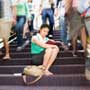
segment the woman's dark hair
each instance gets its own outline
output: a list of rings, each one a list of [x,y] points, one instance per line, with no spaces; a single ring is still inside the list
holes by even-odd
[[[50,29],[50,26],[47,24],[42,24],[40,28],[40,30],[44,28],[46,28]]]
[[[50,31],[50,26],[47,24],[42,24],[39,30],[38,31],[33,33],[33,35],[37,35],[35,34],[40,33],[40,30],[44,28],[48,28]]]

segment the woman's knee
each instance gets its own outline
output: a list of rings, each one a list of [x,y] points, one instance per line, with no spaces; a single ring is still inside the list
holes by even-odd
[[[59,51],[59,47],[58,46],[54,48],[53,47],[53,52],[56,53],[60,52]]]
[[[47,48],[45,52],[46,53],[52,53],[53,48],[52,50],[52,48]]]

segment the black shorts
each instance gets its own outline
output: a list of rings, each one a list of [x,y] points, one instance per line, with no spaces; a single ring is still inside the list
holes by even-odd
[[[43,64],[43,60],[45,52],[45,50],[40,53],[38,54],[32,54],[32,58],[31,63],[33,65],[42,65]]]

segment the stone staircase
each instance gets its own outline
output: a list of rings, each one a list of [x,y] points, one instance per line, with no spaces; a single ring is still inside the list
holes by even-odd
[[[56,74],[52,75],[54,76],[43,76],[41,80],[36,83],[30,86],[36,87],[37,86],[42,87],[40,86],[44,87],[46,86],[50,87],[54,86],[61,87],[79,87],[81,86],[86,87],[90,87],[90,81],[86,80],[85,75],[84,77],[85,62],[84,53],[79,50],[78,50],[77,54],[79,55],[77,57],[73,57],[72,54],[72,50],[66,51],[60,50],[60,51],[57,57],[55,62],[51,68],[51,71]],[[7,60],[5,61],[1,59],[0,59],[0,87],[3,86],[23,86],[21,87],[25,86],[23,82],[22,78],[20,74],[22,73],[24,67],[28,65],[30,65],[31,61],[32,57],[31,59],[30,50],[30,45],[27,45],[27,47],[21,51],[17,52],[16,49],[16,45],[15,40],[14,42],[10,44],[11,58],[12,56],[11,60]],[[55,40],[59,40],[59,31],[54,31],[54,38]],[[27,80],[29,81],[33,78],[31,77],[27,77]],[[3,53],[5,50],[3,47],[2,49]],[[72,90],[70,89],[64,89],[67,90]],[[78,90],[76,89],[71,89],[74,90]],[[90,90],[88,89],[83,89],[86,90]],[[0,58],[2,58],[2,56],[0,56]],[[60,90],[62,89],[57,89]],[[17,90],[16,88],[15,90]]]

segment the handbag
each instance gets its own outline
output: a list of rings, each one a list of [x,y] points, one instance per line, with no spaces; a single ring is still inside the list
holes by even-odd
[[[23,71],[22,77],[25,84],[28,85],[33,84],[41,79],[44,74],[45,68],[43,65],[35,66],[37,65],[29,65],[31,66],[26,66]],[[27,76],[32,76],[36,77],[36,79],[30,82],[27,82],[26,77]]]

